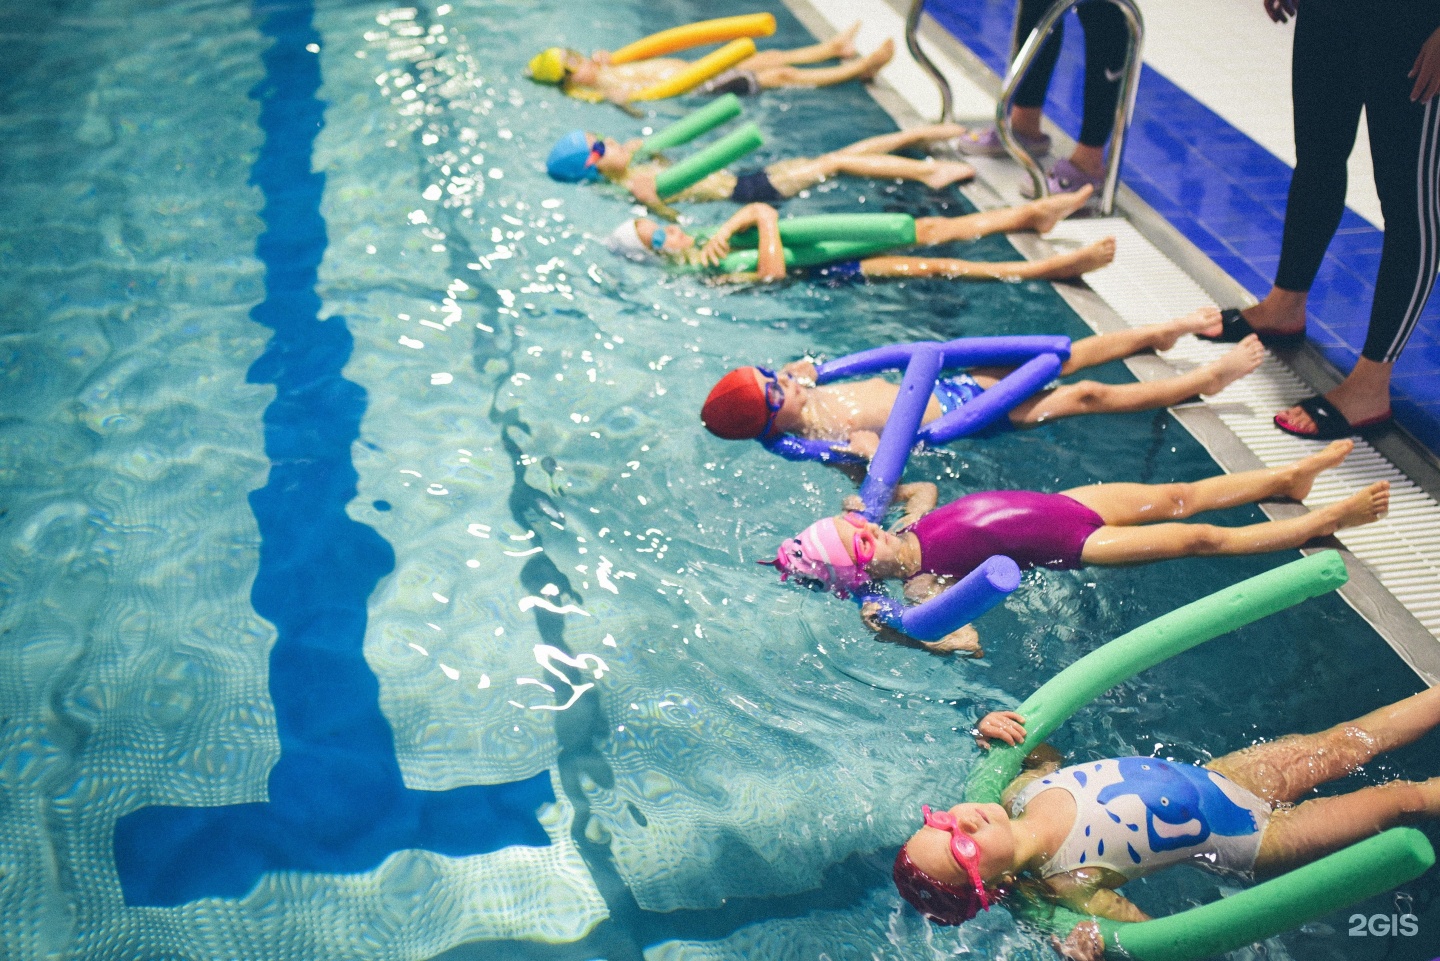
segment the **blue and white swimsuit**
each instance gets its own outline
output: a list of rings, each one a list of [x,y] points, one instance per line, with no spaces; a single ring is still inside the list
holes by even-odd
[[[1061,847],[1039,871],[1041,878],[1099,866],[1131,880],[1178,862],[1195,861],[1212,870],[1243,875],[1252,871],[1262,835],[1271,813],[1270,806],[1252,793],[1208,768],[1144,757],[1103,760],[1064,768],[1030,784],[1009,802],[1010,815],[1017,816],[1035,796],[1050,789],[1068,791],[1077,805],[1075,822]]]

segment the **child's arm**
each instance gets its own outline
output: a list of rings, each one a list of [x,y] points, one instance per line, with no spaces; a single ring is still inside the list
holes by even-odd
[[[1118,892],[1101,884],[1096,871],[1082,869],[1078,871],[1053,876],[1045,879],[1046,884],[1059,902],[1064,906],[1079,913],[1124,922],[1136,922],[1150,920],[1149,916]]]
[[[758,260],[755,275],[759,281],[774,281],[783,279],[786,273],[783,250],[779,234],[778,213],[773,207],[762,203],[751,203],[741,208],[716,230],[700,253],[700,261],[707,266],[716,266],[730,251],[730,238],[738,231],[755,227],[758,233]]]
[[[935,509],[938,502],[938,487],[930,482],[917,482],[897,485],[893,499],[903,502],[903,516],[892,527],[892,532],[898,532],[911,526],[925,514]]]
[[[861,618],[866,627],[876,633],[878,640],[919,648],[937,654],[963,653],[973,657],[983,657],[984,653],[976,631],[972,625],[967,625],[934,641],[921,641],[882,623],[879,618],[880,604],[873,602],[868,602],[861,606]]]
[[[977,724],[978,733],[977,744],[983,749],[990,749],[992,739],[1000,741],[1012,746],[1020,745],[1026,737],[1023,717],[1014,711],[997,711],[986,714]],[[1006,804],[1026,786],[1037,778],[1043,778],[1061,766],[1062,758],[1058,751],[1050,745],[1043,743],[1034,747],[1023,761],[1024,771],[1008,785],[1002,794],[1001,803]]]

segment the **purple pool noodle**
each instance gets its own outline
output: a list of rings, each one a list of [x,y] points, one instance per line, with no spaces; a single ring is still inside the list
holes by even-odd
[[[902,475],[941,367],[942,355],[939,344],[923,343],[914,347],[897,396],[881,436],[876,454],[871,462],[859,495],[865,504],[864,516],[877,523],[885,515],[892,498],[894,490]]]
[[[1054,354],[1043,354],[1026,362],[974,399],[920,429],[916,438],[932,445],[942,445],[956,439],[977,433],[1007,414],[1011,409],[1032,396],[1058,375],[1062,366],[1062,360]]]
[[[816,461],[824,463],[847,464],[866,464],[864,457],[842,449],[849,445],[842,442],[805,438],[783,434],[770,440],[761,439],[761,443],[769,451],[792,461]]]
[[[900,617],[900,629],[904,634],[922,641],[937,640],[971,622],[997,605],[1020,584],[1021,573],[1015,561],[1003,555],[993,555],[961,580],[927,602],[904,610]]]
[[[1053,335],[1019,335],[1009,336],[958,338],[944,343],[922,342],[891,345],[855,353],[817,365],[817,383],[827,383],[838,379],[905,367],[914,350],[923,345],[939,346],[944,356],[943,368],[982,366],[1013,366],[1021,364],[1041,354],[1052,353],[1064,359],[1069,357],[1072,342],[1068,337]]]

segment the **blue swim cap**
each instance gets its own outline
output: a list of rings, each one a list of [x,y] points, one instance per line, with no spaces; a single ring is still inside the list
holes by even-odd
[[[574,130],[562,137],[553,148],[547,159],[547,172],[554,179],[564,182],[577,182],[600,179],[601,175],[599,171],[594,165],[588,164],[592,150],[585,132],[581,130]]]

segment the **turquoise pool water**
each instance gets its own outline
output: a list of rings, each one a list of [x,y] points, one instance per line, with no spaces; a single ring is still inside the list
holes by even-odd
[[[576,126],[630,133],[683,112],[668,102],[643,121],[564,99],[521,76],[539,37],[610,48],[658,26],[749,8],[736,4],[502,4],[139,7],[100,2],[6,11],[18,69],[0,79],[4,276],[0,697],[5,775],[0,784],[0,940],[6,956],[110,958],[777,958],[1048,957],[1046,944],[994,911],[961,933],[930,928],[901,906],[887,879],[895,845],[914,828],[919,802],[954,796],[976,751],[964,732],[984,710],[1008,706],[1100,642],[1290,556],[1029,575],[1023,589],[980,624],[989,657],[978,663],[932,658],[871,641],[846,603],[782,586],[752,563],[847,492],[843,477],[704,435],[695,414],[711,382],[732,365],[925,337],[1086,330],[1047,286],[935,283],[727,290],[614,259],[597,240],[628,214],[615,194],[550,183],[539,160],[559,133]],[[1107,696],[1058,741],[1077,757],[1139,751],[1193,760],[1258,737],[1335,722],[1412,691],[1419,684],[1359,618],[1332,596],[1226,637]],[[1006,484],[1057,489],[1097,480],[1195,478],[1214,465],[1167,414],[1075,421],[923,455],[912,472],[941,478],[945,496]],[[774,156],[829,148],[894,126],[859,86],[829,92],[767,94],[747,103]],[[856,181],[827,184],[789,210],[967,210],[960,198]],[[1419,958],[1436,942],[1355,942],[1339,919],[1269,945],[1270,956]],[[1175,871],[1138,887],[1140,903],[1161,912],[1216,895],[1210,878]],[[1434,774],[1434,756],[1416,747],[1364,777]],[[1428,880],[1407,889],[1426,933],[1440,930]],[[961,248],[974,257],[1014,256],[1002,239]],[[780,44],[806,42],[798,24],[780,9]]]

